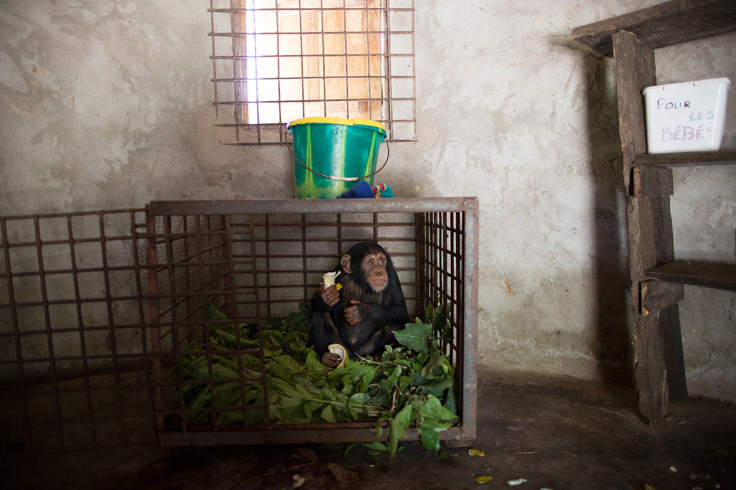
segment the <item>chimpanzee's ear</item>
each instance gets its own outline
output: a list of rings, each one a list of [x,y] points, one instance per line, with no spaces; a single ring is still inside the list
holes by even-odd
[[[351,256],[348,254],[346,254],[342,256],[340,260],[340,264],[344,271],[349,274],[352,274],[351,261]]]

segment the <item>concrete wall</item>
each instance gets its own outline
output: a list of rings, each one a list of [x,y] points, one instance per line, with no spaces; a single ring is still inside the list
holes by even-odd
[[[391,162],[381,177],[400,197],[477,195],[481,198],[480,363],[496,368],[571,375],[586,378],[622,378],[632,366],[626,265],[625,208],[612,64],[570,41],[569,32],[574,27],[655,4],[660,0],[463,1],[417,0],[416,7],[417,102],[418,142],[392,145]],[[285,148],[224,146],[213,123],[208,2],[195,0],[71,0],[44,1],[8,0],[0,3],[0,208],[2,215],[137,207],[156,199],[243,198],[292,198],[292,165]],[[688,288],[682,310],[686,362],[691,394],[736,400],[735,294]],[[736,170],[707,168],[677,171],[673,210],[679,258],[709,255],[734,263],[734,229],[736,225]],[[736,82],[736,35],[728,35],[657,52],[660,83],[726,76]],[[736,101],[732,89],[724,148],[736,148]]]

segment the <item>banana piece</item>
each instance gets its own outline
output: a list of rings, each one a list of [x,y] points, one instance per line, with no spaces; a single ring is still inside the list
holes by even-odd
[[[337,368],[344,367],[348,354],[346,348],[340,344],[330,344],[328,347],[328,352],[335,353],[341,356],[341,360],[337,367]]]
[[[325,289],[326,289],[334,285],[335,285],[338,290],[341,288],[341,284],[337,284],[337,286],[335,281],[340,272],[338,271],[336,272],[329,272],[324,274],[323,277],[323,282]]]

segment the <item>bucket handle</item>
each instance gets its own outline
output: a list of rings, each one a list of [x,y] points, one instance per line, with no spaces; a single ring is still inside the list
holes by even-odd
[[[286,145],[290,153],[294,159],[296,161],[303,167],[308,170],[320,176],[334,181],[349,182],[354,182],[368,178],[374,176],[384,168],[388,162],[390,154],[390,149],[387,141],[383,141],[386,143],[387,153],[386,159],[379,169],[369,174],[362,177],[343,177],[328,175],[326,175],[308,167],[297,158],[290,145]]]

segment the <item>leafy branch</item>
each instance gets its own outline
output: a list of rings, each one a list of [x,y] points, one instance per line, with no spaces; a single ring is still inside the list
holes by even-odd
[[[375,419],[378,436],[382,433],[381,424],[388,423],[388,441],[367,444],[371,449],[385,451],[392,457],[413,421],[425,448],[439,451],[439,433],[456,422],[454,368],[440,347],[440,341],[452,335],[443,307],[430,305],[427,309],[427,324],[418,319],[395,334],[399,346],[387,346],[382,354],[373,358],[348,359],[343,367],[331,370],[321,363],[313,349],[307,347],[306,341],[311,313],[306,304],[283,320],[270,320],[260,326],[245,324],[236,326],[212,305],[208,305],[206,329],[188,347],[181,363],[186,379],[184,391],[185,403],[190,422],[215,420],[218,425],[249,424],[273,424],[332,423]]]

